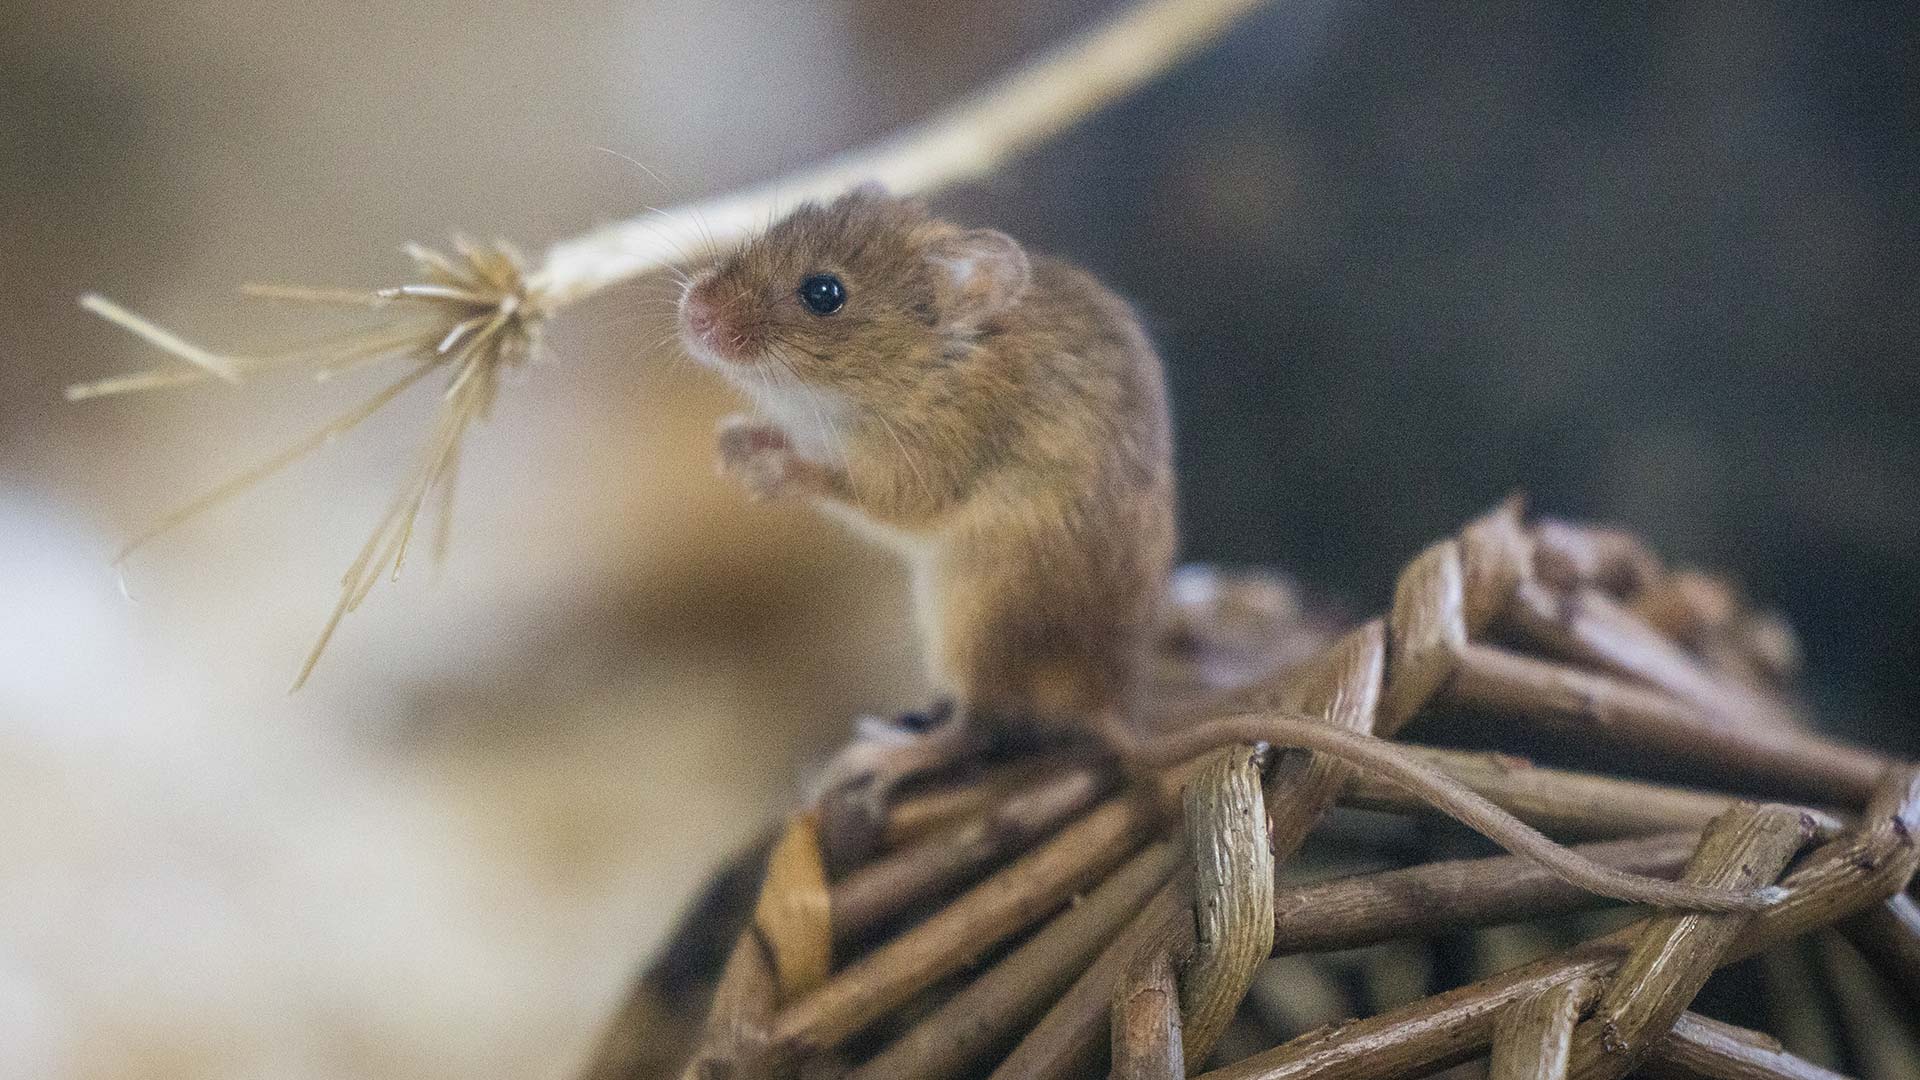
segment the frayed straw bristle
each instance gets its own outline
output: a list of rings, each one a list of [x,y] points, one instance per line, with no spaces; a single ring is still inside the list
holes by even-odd
[[[68,387],[67,398],[77,400],[220,378],[236,382],[257,371],[305,364],[320,381],[382,360],[409,359],[413,367],[370,397],[267,460],[239,474],[169,514],[130,541],[115,558],[116,565],[153,538],[243,492],[356,427],[437,369],[452,371],[433,434],[393,502],[342,579],[340,599],[294,682],[294,690],[306,681],[344,615],[359,606],[381,575],[399,576],[417,520],[429,496],[438,492],[435,555],[444,554],[458,457],[468,427],[491,412],[502,371],[526,361],[536,348],[536,328],[543,312],[528,294],[518,256],[505,245],[483,246],[456,239],[457,258],[415,246],[407,249],[424,281],[372,292],[285,286],[248,286],[249,296],[306,303],[395,310],[393,317],[338,338],[260,357],[224,356],[205,350],[97,295],[82,297],[82,306],[193,366],[135,373]]]

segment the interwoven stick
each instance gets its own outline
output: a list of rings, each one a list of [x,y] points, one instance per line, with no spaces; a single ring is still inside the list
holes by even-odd
[[[1110,1006],[1119,983],[1144,948],[1192,934],[1191,879],[1176,876],[1102,953],[992,1075],[993,1080],[1064,1080],[1094,1071],[1110,1030]],[[1320,659],[1290,674],[1265,697],[1268,702],[1318,715],[1328,724],[1348,730],[1367,731],[1373,727],[1385,665],[1385,639],[1383,622],[1374,619],[1347,634]],[[1264,795],[1270,811],[1270,840],[1276,866],[1292,856],[1351,774],[1346,765],[1314,755],[1288,755],[1275,765]]]
[[[1514,1003],[1572,979],[1609,976],[1617,969],[1644,923],[1575,947],[1560,954],[1379,1015],[1310,1034],[1202,1077],[1210,1080],[1411,1080],[1486,1051],[1499,1013]],[[1813,851],[1782,882],[1788,894],[1783,901],[1760,912],[1742,929],[1720,962],[1733,963],[1875,904],[1905,888],[1920,863],[1920,770],[1890,770],[1857,824],[1848,834]]]
[[[1516,1003],[1503,1012],[1496,1024],[1491,1049],[1488,1080],[1563,1080],[1568,1074],[1572,1036],[1581,1015],[1597,998],[1602,986],[1597,978],[1564,982]]]
[[[1397,584],[1394,610],[1388,615],[1393,641],[1388,653],[1394,660],[1379,696],[1381,715],[1395,725],[1409,717],[1455,676],[1458,660],[1468,651],[1468,628],[1486,628],[1511,601],[1512,591],[1529,579],[1531,548],[1519,526],[1519,505],[1512,501],[1468,526],[1459,542],[1448,541],[1432,546],[1410,565]],[[1081,1041],[1098,1016],[1088,1013],[1089,1001],[1103,995],[1069,995],[1029,1038],[1035,1057],[1050,1056],[1058,1062],[1072,1059],[1060,1048]],[[1022,1075],[1024,1044],[1001,1070],[1006,1076]],[[1138,941],[1122,940],[1114,948],[1138,948]],[[1143,921],[1142,936],[1154,936],[1151,921]],[[1290,801],[1273,800],[1277,811],[1292,805]],[[1096,970],[1119,971],[1119,965],[1096,965]],[[1276,822],[1276,836],[1285,834]],[[1241,737],[1259,737],[1242,731]]]
[[[1858,952],[1836,933],[1824,931],[1814,936],[1813,944],[1823,965],[1835,1008],[1846,1032],[1850,1060],[1863,1074],[1876,1080],[1920,1080],[1920,1045],[1911,1026],[1914,1017],[1883,993],[1879,980]]]
[[[1532,529],[1532,575],[1560,590],[1593,587],[1617,597],[1637,596],[1662,576],[1660,559],[1633,533],[1610,527],[1548,518],[1537,520]]]
[[[1386,941],[1593,909],[1614,902],[1568,884],[1530,860],[1515,856],[1430,863],[1404,869],[1337,879],[1280,890],[1275,894],[1274,956],[1353,949]],[[1697,846],[1699,833],[1670,833],[1652,837],[1581,846],[1576,850],[1593,861],[1643,874],[1668,877],[1681,869]]]
[[[818,990],[781,1011],[775,1022],[774,1051],[781,1062],[795,1062],[838,1045],[917,993],[972,962],[998,944],[1047,915],[1129,855],[1151,821],[1153,811],[1139,799],[1112,799],[1061,831],[1041,847],[980,883],[923,923],[850,965]]]
[[[831,895],[834,937],[841,944],[854,941],[897,914],[973,878],[983,870],[1034,844],[1086,809],[1113,783],[1110,771],[1084,763],[1008,798],[976,819],[864,865],[834,884]]]
[[[1463,530],[1460,539],[1433,546],[1410,566],[1396,590],[1395,610],[1388,617],[1395,644],[1388,650],[1395,661],[1383,679],[1376,674],[1375,695],[1393,696],[1393,675],[1403,675],[1411,686],[1430,694],[1440,691],[1456,675],[1459,658],[1477,647],[1468,641],[1469,632],[1492,624],[1504,598],[1510,605],[1515,591],[1530,586],[1525,573],[1515,571],[1515,564],[1527,551],[1527,535],[1519,530],[1511,507],[1500,510]],[[1067,1025],[1071,1037],[1054,1043],[1055,1049],[1080,1042],[1091,1021],[1103,1020],[1102,998],[1111,1000],[1112,981],[1125,967],[1097,962],[1028,1041],[1042,1043],[1057,1014],[1078,1003],[1086,1012]],[[1137,948],[1141,939],[1154,937],[1182,906],[1165,890],[1148,908],[1158,919],[1138,919],[1138,933],[1131,927],[1113,947],[1118,950]],[[1724,806],[1724,798],[1652,788],[1677,797],[1657,805],[1695,825],[1704,812]],[[1319,764],[1323,770],[1345,772],[1345,768],[1323,755],[1285,757],[1276,773]],[[1307,827],[1317,815],[1310,806],[1291,800],[1274,803],[1275,816],[1297,812]],[[1409,692],[1394,703],[1401,719],[1420,708],[1420,693]],[[1090,977],[1104,971],[1109,980],[1102,993],[1075,994]],[[1672,824],[1650,813],[1650,824]],[[1055,1057],[1061,1063],[1075,1058],[1072,1053]],[[1025,1045],[1006,1064],[1016,1065]],[[1836,824],[1829,818],[1821,822],[1829,830]],[[1617,791],[1603,794],[1601,798],[1623,794]],[[1276,824],[1277,835],[1287,828]]]
[[[1059,914],[1031,938],[849,1076],[847,1080],[946,1080],[964,1073],[994,1051],[1005,1047],[1022,1024],[1030,1023],[1076,979],[1184,861],[1184,847],[1169,840],[1149,844],[1084,899]]]
[[[1387,619],[1388,637],[1386,683],[1381,698],[1378,727],[1383,734],[1397,732],[1446,682],[1467,639],[1466,568],[1459,543],[1447,539],[1424,550],[1400,575]],[[1497,599],[1491,589],[1475,589],[1475,598],[1493,602]]]
[[[1526,759],[1503,754],[1408,746],[1405,751],[1443,772],[1535,828],[1559,838],[1596,839],[1704,829],[1708,822],[1740,801],[1737,797],[1678,787],[1535,766]],[[1340,799],[1343,805],[1396,812],[1433,813],[1427,804],[1379,777],[1355,776]],[[1815,824],[1816,834],[1824,840],[1838,834],[1844,822],[1839,817],[1814,808],[1795,807]]]
[[[1112,1061],[1109,1080],[1181,1080],[1187,1075],[1179,988],[1173,959],[1164,942],[1160,948],[1143,949],[1121,986],[1112,1008],[1111,1025]]]
[[[1082,973],[992,1073],[989,1080],[1062,1080],[1095,1074],[1110,1045],[1112,1004],[1120,987],[1143,955],[1187,946],[1191,938],[1192,879],[1190,873],[1177,872],[1101,951],[1093,964]],[[1182,869],[1187,868],[1182,849]]]
[[[1573,1080],[1614,1080],[1628,1073],[1688,1007],[1750,915],[1724,914],[1658,914],[1641,924],[1632,947],[1592,1012],[1573,1032],[1568,1075]],[[1743,888],[1771,884],[1811,834],[1811,824],[1789,808],[1744,806],[1730,811],[1710,825],[1687,872],[1686,879],[1717,886]]]
[[[1762,693],[1777,695],[1790,684],[1800,667],[1799,645],[1790,627],[1775,614],[1751,610],[1727,580],[1695,571],[1682,570],[1669,574],[1630,600],[1632,611],[1655,630],[1691,651],[1720,676]],[[1797,726],[1803,722],[1791,714],[1786,719]]]
[[[779,1001],[791,1001],[823,984],[831,968],[833,933],[831,925],[831,908],[816,817],[805,812],[792,818],[784,835],[770,852],[764,882],[754,913],[754,926],[765,944],[774,967]]]
[[[1504,624],[1548,655],[1563,658],[1653,687],[1681,701],[1749,723],[1797,730],[1798,726],[1778,702],[1752,692],[1748,687],[1717,677],[1643,618],[1594,587],[1557,591],[1535,580],[1520,585],[1504,615]]]
[[[1183,802],[1188,848],[1194,864],[1193,943],[1179,970],[1182,1043],[1187,1067],[1196,1068],[1218,1040],[1244,997],[1259,964],[1269,956],[1274,930],[1274,861],[1263,794],[1259,754],[1250,747],[1229,747],[1208,756],[1188,781]]]
[[[1718,676],[1633,612],[1595,588],[1556,591],[1535,581],[1521,585],[1505,613],[1505,624],[1548,655],[1562,657],[1653,688],[1701,712],[1762,737],[1770,731],[1788,748],[1821,742],[1858,776],[1871,777],[1885,759],[1856,748],[1817,739],[1780,699],[1757,691],[1746,683]]]
[[[1513,850],[1536,858],[1591,890],[1615,897],[1704,910],[1754,906],[1754,898],[1743,900],[1682,884],[1646,881],[1584,863],[1493,805],[1370,741],[1338,736],[1326,728],[1270,714],[1215,718],[1191,727],[1161,731],[1151,740],[1125,742],[1125,731],[1114,736],[1133,758],[1167,764],[1229,741],[1242,740],[1309,749],[1390,778],[1402,787],[1418,788],[1428,801]],[[1482,611],[1469,620],[1465,598],[1472,594],[1478,603],[1499,604],[1499,587],[1517,578],[1525,586],[1525,572],[1500,574],[1486,551],[1466,560],[1458,542],[1449,540],[1431,546],[1402,573],[1388,619],[1389,645],[1385,685],[1379,695],[1381,721],[1389,731],[1408,718],[1445,685],[1467,647],[1467,626],[1490,617]],[[1500,542],[1499,537],[1517,527],[1511,502],[1477,524],[1476,537],[1487,541],[1489,551],[1523,552],[1525,546]],[[1500,581],[1465,580],[1469,564],[1483,577]],[[1712,726],[1718,717],[1689,719]]]
[[[1920,1016],[1920,906],[1908,892],[1892,896],[1883,903],[1839,923],[1838,927],[1891,985],[1904,995],[1910,1007]]]
[[[751,928],[740,935],[722,973],[701,1041],[683,1070],[681,1080],[709,1080],[716,1076],[754,1077],[769,1071],[767,1041],[774,1012],[779,1004],[777,980],[771,958],[762,939]]]
[[[1597,590],[1630,591],[1658,572],[1658,563],[1626,535],[1545,522],[1526,530],[1520,500],[1510,499],[1463,529],[1457,538],[1430,547],[1401,574],[1388,620],[1393,634],[1382,714],[1398,725],[1434,697],[1508,713],[1579,740],[1597,736],[1640,752],[1651,749],[1719,775],[1732,775],[1771,795],[1863,802],[1888,759],[1813,735],[1788,722],[1747,722],[1754,711],[1778,721],[1778,708],[1737,687],[1704,681],[1657,634]],[[1496,623],[1515,622],[1565,653],[1629,677],[1598,675],[1515,654],[1474,640]],[[1689,695],[1711,703],[1710,709],[1688,699]]]
[[[971,778],[899,799],[887,807],[885,819],[880,828],[879,846],[884,852],[899,848],[987,813],[1008,799],[1042,781],[1079,766],[1080,758],[1048,755],[995,766]]]
[[[1755,910],[1779,899],[1772,888],[1744,892],[1645,878],[1595,864],[1566,849],[1481,796],[1386,741],[1342,731],[1297,714],[1268,712],[1217,717],[1185,730],[1161,733],[1151,745],[1134,742],[1122,751],[1136,760],[1161,763],[1183,760],[1209,748],[1232,742],[1265,743],[1277,747],[1311,750],[1372,771],[1399,786],[1419,793],[1423,800],[1513,853],[1531,858],[1567,880],[1603,896],[1671,908],[1700,911]]]
[[[704,1033],[682,1075],[688,1080],[705,1080],[715,1067],[746,1075],[770,1067],[768,1040],[772,1016],[780,1004],[812,990],[825,979],[832,961],[828,895],[816,821],[811,814],[795,814],[769,851],[752,919],[739,936],[722,972]],[[589,1069],[592,1075],[604,1074],[613,1060],[603,1042],[602,1054]]]
[[[1621,748],[1755,791],[1798,799],[1833,800],[1858,806],[1890,760],[1877,754],[1793,730],[1750,725],[1700,711],[1661,692],[1614,677],[1583,671],[1472,641],[1461,654],[1444,696],[1448,701],[1514,717],[1564,737],[1576,744]]]
[[[1761,1033],[1727,1024],[1693,1013],[1683,1013],[1666,1037],[1654,1046],[1640,1072],[1660,1080],[1850,1080],[1843,1076],[1785,1051],[1777,1040]]]

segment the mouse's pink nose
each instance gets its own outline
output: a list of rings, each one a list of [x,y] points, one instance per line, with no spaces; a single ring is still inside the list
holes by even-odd
[[[683,299],[681,306],[681,313],[687,331],[698,338],[707,339],[711,337],[717,320],[715,306],[699,289],[689,290]]]

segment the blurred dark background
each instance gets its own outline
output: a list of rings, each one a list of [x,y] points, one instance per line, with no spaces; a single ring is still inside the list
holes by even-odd
[[[376,517],[423,428],[430,391],[249,497],[158,543],[128,567],[129,605],[106,566],[117,543],[157,515],[371,391],[282,380],[67,406],[59,387],[155,359],[72,304],[96,288],[218,347],[252,351],[298,339],[310,317],[231,298],[246,280],[382,285],[404,271],[396,246],[461,229],[541,247],[605,221],[770,176],[910,123],[1110,9],[1111,3],[658,2],[333,4],[12,0],[0,36],[0,892],[0,1073],[62,1076],[567,1076],[644,951],[711,862],[792,797],[800,765],[842,738],[847,716],[913,705],[922,695],[898,570],[799,508],[749,507],[708,471],[710,424],[738,404],[664,348],[666,288],[653,281],[598,297],[554,326],[554,352],[473,439],[450,565],[382,589],[344,628],[313,684],[290,700],[283,688],[332,601],[332,579]],[[1880,745],[1916,751],[1920,383],[1913,360],[1920,261],[1920,16],[1911,4],[1371,4],[1282,0],[1195,63],[941,207],[1084,263],[1139,302],[1172,368],[1189,558],[1279,565],[1357,614],[1380,610],[1405,559],[1516,488],[1542,511],[1635,529],[1670,561],[1728,571],[1800,631],[1818,720]]]
[[[1526,491],[1538,511],[1614,522],[1644,534],[1668,560],[1728,570],[1800,629],[1822,718],[1909,749],[1920,747],[1920,572],[1920,365],[1920,17],[1905,5],[1281,5],[1181,78],[1113,111],[1014,170],[1019,200],[995,192],[963,200],[1021,234],[1097,267],[1145,308],[1170,365],[1179,422],[1188,555],[1208,560],[1279,561],[1367,612],[1384,608],[1395,567],[1426,542],[1512,489]]]

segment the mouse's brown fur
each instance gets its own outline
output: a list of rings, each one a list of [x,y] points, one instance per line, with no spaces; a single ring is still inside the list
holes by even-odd
[[[769,419],[729,421],[721,435],[721,464],[761,495],[808,494],[900,552],[910,566],[936,688],[956,702],[962,723],[1063,725],[1120,708],[1133,686],[1176,544],[1168,415],[1158,357],[1127,305],[1087,274],[1058,261],[1028,258],[1014,241],[995,231],[967,230],[933,218],[921,204],[863,189],[827,205],[804,206],[692,283],[681,308],[690,350],[744,388]],[[825,316],[809,312],[797,292],[816,273],[837,275],[846,289],[845,307]]]

